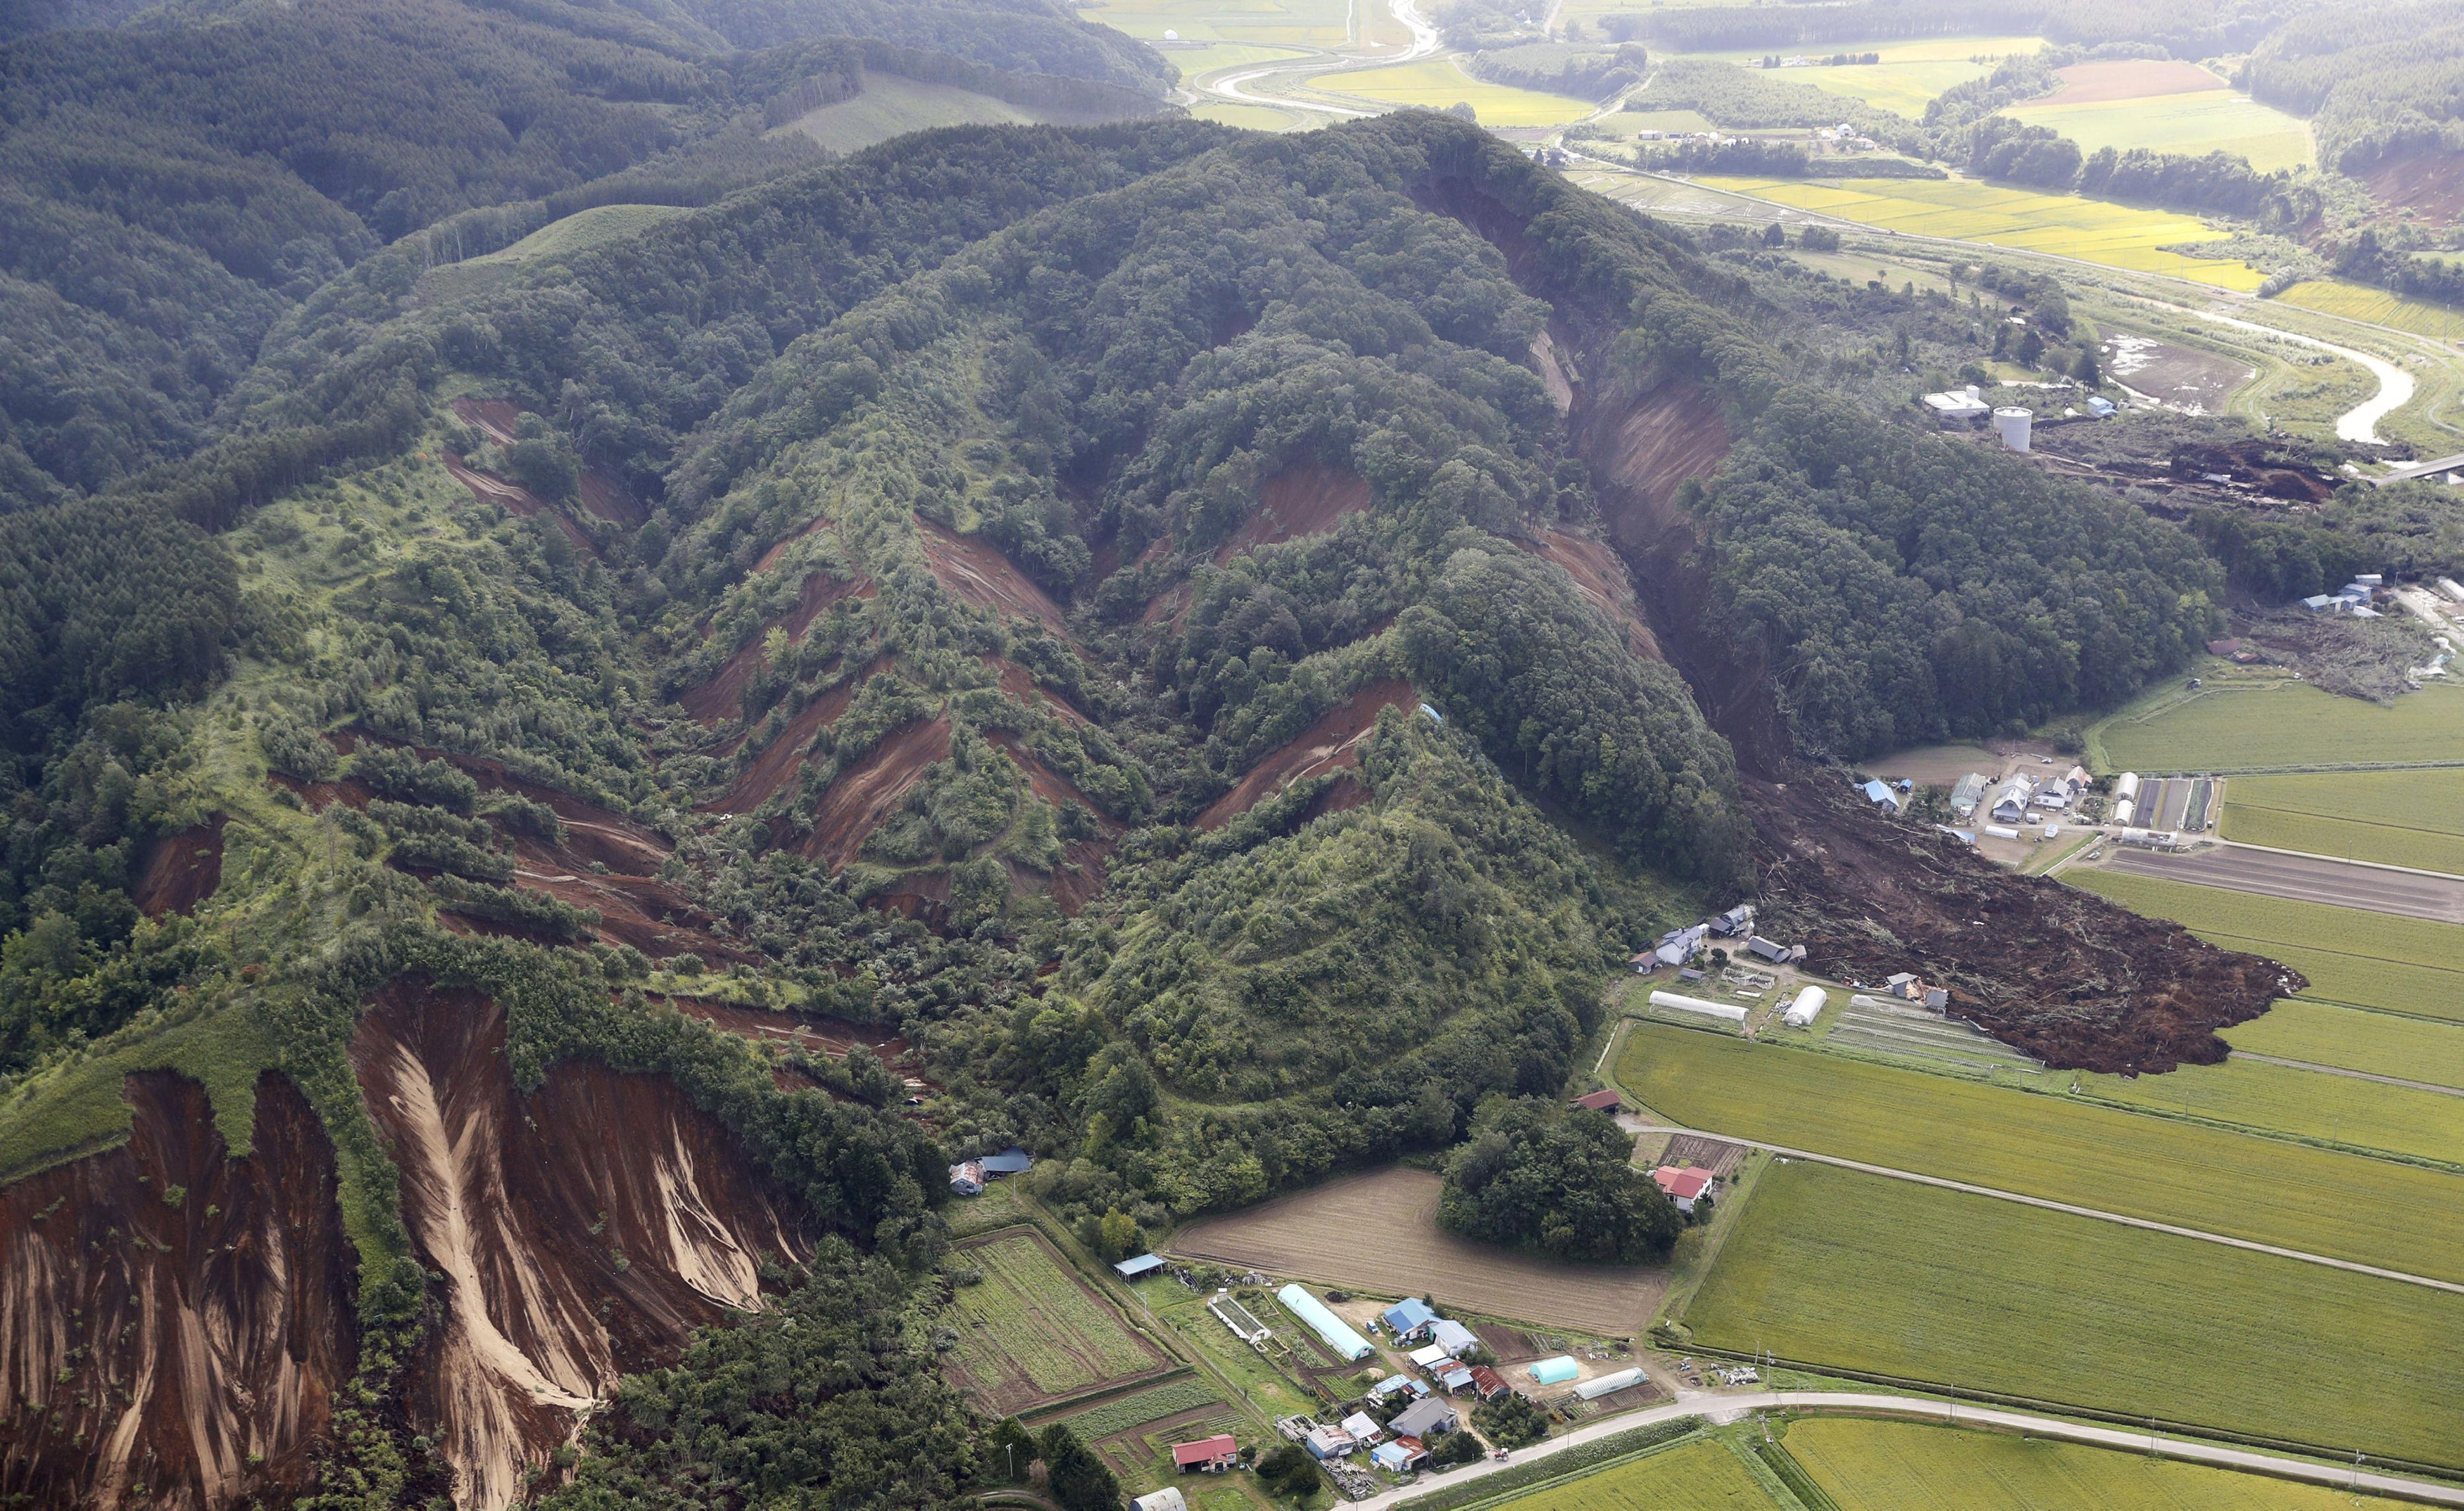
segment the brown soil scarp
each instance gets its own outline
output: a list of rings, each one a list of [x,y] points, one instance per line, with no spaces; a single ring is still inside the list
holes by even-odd
[[[2149,919],[2050,878],[2022,877],[1993,864],[1931,826],[1875,814],[1838,773],[1800,768],[1782,786],[1748,779],[1740,784],[1757,832],[1768,935],[1807,948],[1809,969],[1830,979],[1873,981],[1904,969],[1951,990],[1950,1013],[2062,1069],[2147,1073],[2222,1061],[2230,1050],[2216,1031],[2255,1017],[2307,982],[2280,964],[2208,944],[2174,923]]]
[[[496,503],[517,514],[550,518],[575,548],[596,555],[597,544],[569,518],[519,485],[469,466],[458,454],[448,451],[438,454],[446,471],[482,501]]]
[[[938,717],[915,722],[886,737],[837,778],[822,797],[812,829],[797,848],[808,858],[825,861],[835,873],[856,855],[864,841],[920,777],[926,767],[950,757],[953,732],[947,717]]]
[[[740,773],[721,797],[700,806],[700,811],[732,813],[751,812],[792,781],[811,743],[821,729],[837,722],[866,680],[891,664],[889,657],[879,657],[868,664],[836,687],[825,691],[800,711]]]
[[[313,1449],[330,1422],[333,1392],[357,1367],[354,1259],[341,1224],[333,1151],[312,1109],[287,1079],[268,1071],[256,1085],[253,1152],[234,1159],[222,1142],[202,1086],[166,1071],[128,1077],[125,1095],[135,1113],[128,1144],[0,1189],[0,1502],[39,1506],[214,1508],[287,1500],[314,1482]]]
[[[1261,546],[1312,536],[1332,529],[1343,516],[1368,508],[1372,493],[1368,480],[1351,468],[1310,460],[1285,467],[1260,488],[1259,505],[1239,529],[1215,551],[1214,560],[1220,567],[1237,554]]]
[[[188,914],[218,888],[221,875],[224,816],[216,813],[205,823],[148,840],[142,846],[132,867],[137,878],[130,892],[139,908],[148,917],[158,918],[166,913]]]
[[[1050,769],[1020,737],[1009,730],[986,729],[983,737],[1001,750],[1021,768],[1033,793],[1059,808],[1076,803],[1094,816],[1106,835],[1117,835],[1126,826],[1104,812],[1101,807],[1067,777]]]
[[[765,638],[771,629],[782,629],[791,641],[801,637],[829,607],[847,598],[864,599],[874,597],[877,590],[868,580],[848,581],[822,571],[807,573],[797,603],[785,613],[768,620],[705,682],[683,693],[676,701],[704,725],[714,725],[740,713],[742,692],[761,664]]]
[[[1360,688],[1325,714],[1300,735],[1266,756],[1195,820],[1199,830],[1217,830],[1295,780],[1357,767],[1357,746],[1374,727],[1379,711],[1388,706],[1414,706],[1419,698],[1409,681],[1383,678]],[[1358,806],[1356,799],[1342,806]]]
[[[2464,216],[2464,152],[2432,152],[2386,161],[2362,176],[2374,197],[2382,204],[2396,209],[2409,209],[2434,222],[2452,221]]]
[[[1578,594],[1625,633],[1629,649],[1640,658],[1662,661],[1659,644],[1642,614],[1627,569],[1613,548],[1601,541],[1558,530],[1545,530],[1526,548],[1567,570]]]
[[[453,400],[451,408],[457,418],[480,431],[492,441],[500,446],[515,441],[522,411],[519,406],[512,400],[499,398],[486,399],[465,397]]]
[[[1025,667],[1003,656],[988,655],[982,658],[998,674],[1001,690],[1022,705],[1030,708],[1045,708],[1069,722],[1084,725],[1091,722],[1086,716],[1056,694],[1037,683],[1032,673]]]
[[[937,581],[956,596],[1000,614],[1036,618],[1057,634],[1067,634],[1062,610],[998,549],[975,538],[960,536],[933,522],[919,519],[916,522],[928,567]]]
[[[579,476],[578,496],[583,507],[594,516],[628,529],[638,528],[649,517],[649,510],[610,474],[596,468],[584,468]]]
[[[1065,847],[1066,860],[1062,868],[1052,873],[1049,893],[1065,915],[1074,916],[1106,886],[1109,862],[1116,847],[1111,839],[1071,841]]]
[[[363,1093],[402,1181],[403,1214],[425,1264],[439,1276],[440,1313],[412,1366],[407,1403],[414,1428],[436,1438],[453,1473],[456,1504],[495,1511],[522,1494],[524,1466],[542,1461],[623,1374],[671,1360],[695,1328],[759,1302],[759,1256],[808,1253],[800,1223],[764,1189],[733,1139],[664,1078],[619,1074],[595,1061],[561,1061],[532,1094],[517,1093],[504,1056],[504,1013],[488,998],[398,980],[374,996],[350,1050]]]

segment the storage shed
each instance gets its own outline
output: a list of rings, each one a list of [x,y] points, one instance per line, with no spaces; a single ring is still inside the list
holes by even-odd
[[[1630,1367],[1577,1384],[1574,1392],[1578,1398],[1589,1401],[1639,1385],[1645,1379],[1644,1371],[1639,1367]]]
[[[1432,1324],[1432,1342],[1446,1352],[1449,1357],[1458,1358],[1479,1347],[1481,1343],[1471,1329],[1457,1322],[1441,1319]]]
[[[1286,1284],[1277,1293],[1278,1300],[1313,1330],[1340,1359],[1350,1363],[1370,1357],[1375,1351],[1368,1342],[1299,1284]]]
[[[1187,1504],[1182,1493],[1176,1487],[1168,1486],[1155,1492],[1135,1498],[1130,1502],[1134,1511],[1187,1511]]]
[[[1536,1383],[1542,1385],[1559,1385],[1574,1379],[1580,1374],[1579,1365],[1572,1356],[1560,1355],[1539,1361],[1528,1367],[1527,1373]]]
[[[1118,1262],[1113,1267],[1118,1275],[1125,1279],[1134,1279],[1162,1271],[1167,1263],[1159,1255],[1150,1253]]]

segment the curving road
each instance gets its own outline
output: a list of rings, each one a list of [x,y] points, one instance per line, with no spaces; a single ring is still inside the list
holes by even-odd
[[[1797,1413],[1835,1412],[1965,1422],[2108,1449],[2153,1454],[2174,1459],[2340,1488],[2349,1488],[2440,1505],[2464,1506],[2464,1487],[2177,1437],[2097,1426],[1995,1408],[1934,1402],[1911,1396],[1859,1392],[1768,1390],[1728,1394],[1683,1391],[1673,1404],[1611,1417],[1518,1453],[1507,1462],[1485,1460],[1451,1471],[1438,1480],[1444,1489],[1632,1429],[1696,1415],[1727,1422],[1759,1411],[1783,1410]],[[1432,1491],[1428,1485],[1414,1485],[1351,1503],[1352,1511],[1384,1511]]]
[[[1625,1115],[1617,1120],[1621,1129],[1632,1132],[1692,1133],[1794,1159],[2087,1218],[2164,1233],[2464,1296],[2464,1284],[2187,1227],[1947,1178],[1774,1144],[1718,1132],[1651,1123]]]
[[[1391,58],[1348,57],[1325,55],[1269,64],[1224,76],[1200,85],[1200,92],[1230,102],[1293,109],[1343,119],[1365,119],[1379,113],[1281,93],[1254,93],[1248,86],[1273,78],[1302,82],[1314,75],[1417,61],[1437,52],[1441,42],[1438,31],[1419,16],[1415,0],[1387,0],[1392,14],[1413,36],[1405,51]]]

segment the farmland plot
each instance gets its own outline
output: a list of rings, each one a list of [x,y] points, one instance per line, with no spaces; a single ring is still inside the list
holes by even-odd
[[[2238,1051],[2464,1090],[2464,1027],[2297,999],[2278,1003],[2260,1018],[2226,1031],[2224,1037]]]
[[[2221,1066],[2186,1067],[2162,1077],[2124,1078],[2083,1074],[2079,1078],[2086,1092],[2105,1100],[2193,1115],[2237,1125],[2420,1158],[2453,1162],[2464,1158],[2464,1097],[2236,1057]]]
[[[2349,1511],[2351,1497],[2328,1488],[2079,1445],[1904,1422],[1818,1418],[1790,1424],[1783,1445],[1842,1511]]]
[[[1440,1178],[1425,1171],[1395,1168],[1336,1181],[1233,1214],[1202,1220],[1179,1231],[1166,1247],[1176,1255],[1252,1268],[1278,1276],[1306,1278],[1381,1295],[1434,1295],[1441,1307],[1461,1307],[1485,1315],[1568,1327],[1613,1338],[1640,1332],[1665,1289],[1665,1272],[1642,1267],[1576,1265],[1537,1259],[1457,1237],[1436,1225]]]
[[[2452,769],[2321,773],[2240,777],[2228,782],[2220,833],[2229,840],[2464,875],[2464,779]]]
[[[2432,1464],[2464,1466],[2464,1440],[2453,1425],[2464,1406],[2464,1296],[1903,1182],[1799,1163],[1770,1169],[1683,1321],[1701,1343],[1806,1362],[2265,1436]]]
[[[2073,870],[2062,878],[2143,913],[2173,920],[2216,944],[2274,958],[2299,970],[2310,982],[2303,995],[2333,1002],[2464,1021],[2464,926],[2178,882],[2171,879],[2100,870]]]
[[[1763,1046],[1718,1035],[1637,1024],[1617,1063],[1618,1079],[1642,1102],[1693,1127],[2454,1281],[2464,1281],[2464,1176],[2079,1102],[2060,1094],[2039,1094],[1813,1052]]]
[[[982,1274],[981,1283],[959,1287],[945,1321],[959,1336],[949,1357],[952,1376],[988,1412],[1007,1415],[1089,1388],[1156,1370],[1168,1363],[1158,1349],[1136,1334],[1075,1275],[1039,1234],[1012,1231],[958,1251],[963,1262]]]
[[[2323,278],[2297,284],[2277,296],[2279,302],[2442,340],[2464,339],[2464,309],[2387,291],[2339,278]]]
[[[1655,1511],[1776,1511],[1776,1505],[1730,1450],[1718,1440],[1701,1439],[1534,1492],[1505,1503],[1512,1511],[1635,1511],[1639,1506]]]
[[[2228,773],[2330,769],[2351,766],[2464,765],[2464,688],[2431,684],[2383,706],[2329,694],[2306,683],[2289,681],[2260,686],[2214,688],[2184,700],[2177,684],[2126,709],[2096,729],[2114,770]]]

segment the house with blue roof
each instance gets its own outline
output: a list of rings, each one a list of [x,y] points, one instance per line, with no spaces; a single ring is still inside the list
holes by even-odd
[[[1381,1313],[1380,1321],[1398,1342],[1410,1342],[1421,1336],[1439,1319],[1434,1310],[1419,1298],[1406,1298]]]

